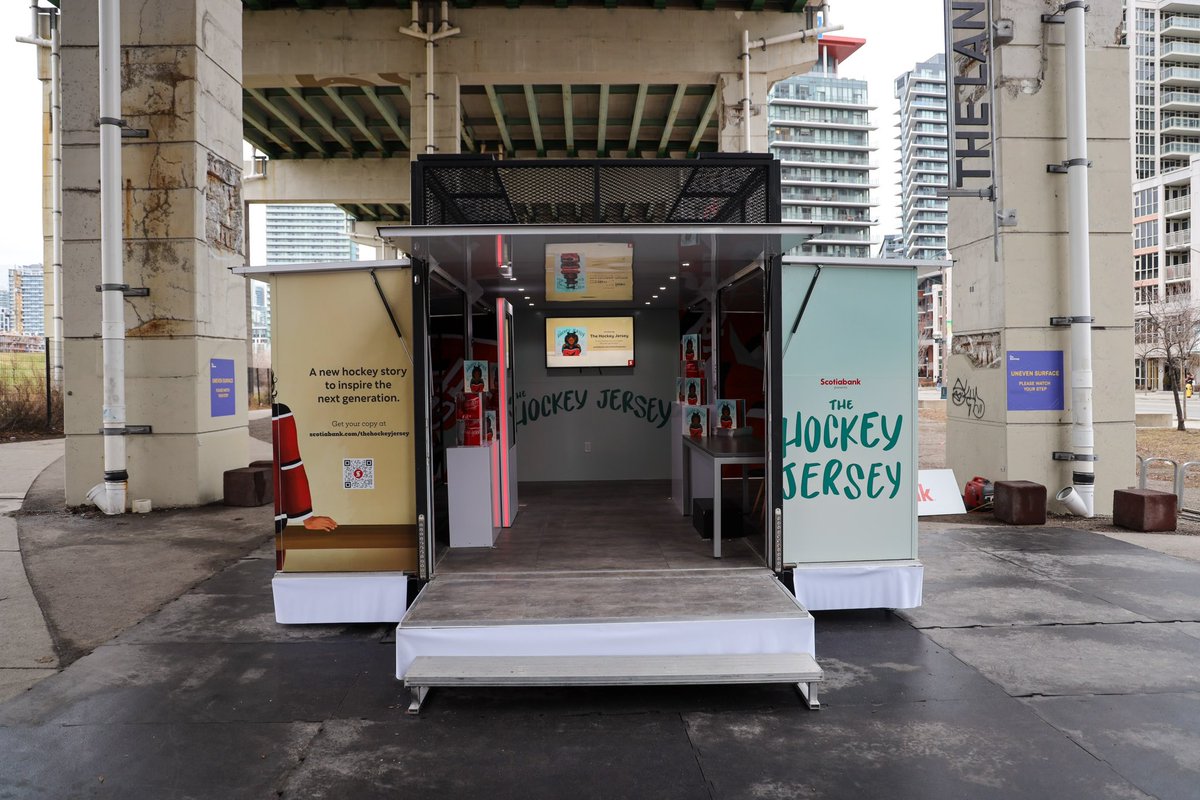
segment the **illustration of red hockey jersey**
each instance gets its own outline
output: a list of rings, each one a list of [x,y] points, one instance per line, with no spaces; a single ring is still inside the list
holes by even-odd
[[[275,450],[274,491],[276,533],[282,533],[289,520],[303,521],[313,516],[309,485],[299,450],[296,425],[291,409],[284,404],[276,403],[272,405],[272,431]]]

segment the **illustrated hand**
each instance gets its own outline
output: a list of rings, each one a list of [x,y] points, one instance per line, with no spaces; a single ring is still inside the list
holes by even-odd
[[[328,532],[332,531],[338,527],[337,523],[330,517],[322,516],[313,516],[303,520],[303,525],[307,530]]]

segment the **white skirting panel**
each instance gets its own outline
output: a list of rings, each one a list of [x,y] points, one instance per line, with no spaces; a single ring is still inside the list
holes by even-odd
[[[402,573],[276,573],[272,581],[276,621],[281,624],[363,623],[397,622],[402,619],[407,607],[407,576]]]
[[[464,626],[397,628],[397,678],[402,679],[416,656],[568,656],[609,655],[682,655],[792,653],[800,652],[815,655],[814,626],[812,616],[771,619],[656,621],[609,623],[511,624],[484,627]]]
[[[807,610],[830,610],[876,608],[899,609],[919,607],[922,603],[923,585],[923,564],[916,560],[902,561],[799,565],[794,568],[795,597]]]

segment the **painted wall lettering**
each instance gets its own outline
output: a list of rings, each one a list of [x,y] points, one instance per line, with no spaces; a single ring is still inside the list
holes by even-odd
[[[669,421],[673,406],[669,400],[653,397],[627,390],[611,388],[598,390],[593,396],[593,408],[614,413],[626,414],[651,424],[656,428],[663,428]],[[524,392],[518,393],[516,404],[516,424],[520,426],[527,425],[541,419],[582,410],[588,406],[589,389],[559,391],[531,398],[525,397]]]

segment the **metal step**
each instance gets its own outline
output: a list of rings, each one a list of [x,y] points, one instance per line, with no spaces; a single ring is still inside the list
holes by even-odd
[[[420,656],[414,659],[404,678],[405,686],[411,690],[410,714],[417,714],[430,687],[689,685],[757,683],[795,683],[809,708],[818,709],[817,683],[823,680],[823,673],[812,656],[806,653],[765,653],[759,654],[596,656]]]

